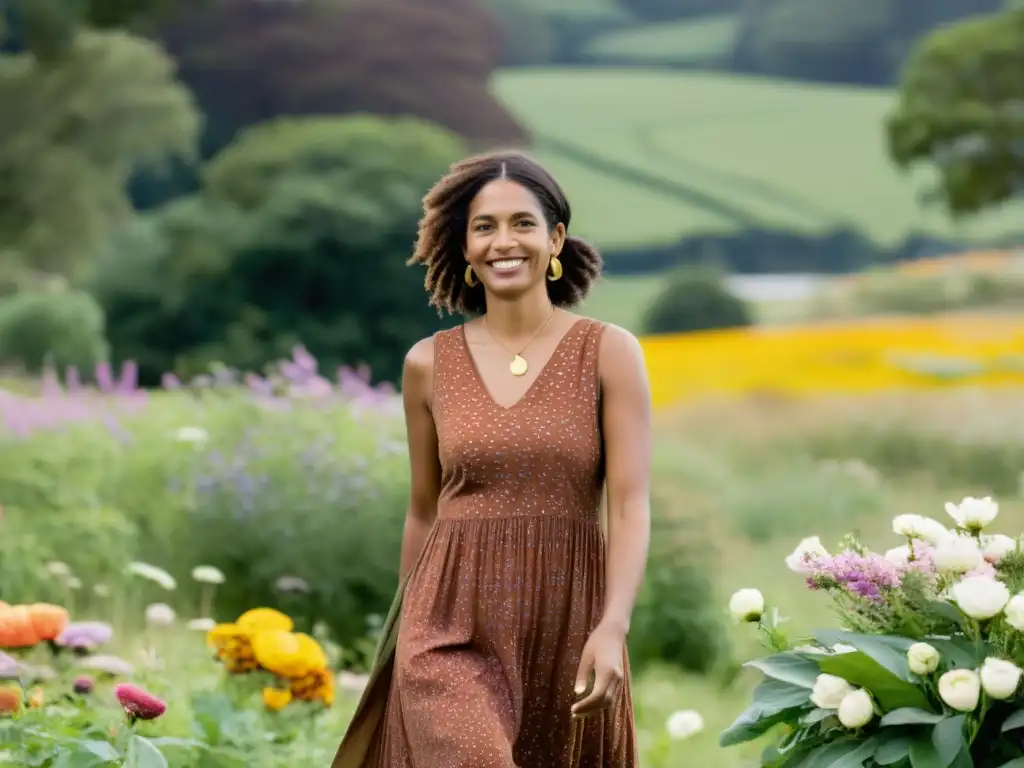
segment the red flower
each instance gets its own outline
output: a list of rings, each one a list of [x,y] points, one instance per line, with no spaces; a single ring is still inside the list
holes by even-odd
[[[163,715],[166,710],[166,705],[164,701],[142,689],[132,684],[122,683],[115,687],[115,695],[130,720],[153,720]]]

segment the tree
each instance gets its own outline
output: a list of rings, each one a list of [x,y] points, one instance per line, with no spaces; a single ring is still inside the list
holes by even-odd
[[[455,132],[474,143],[513,143],[522,141],[525,133],[488,90],[488,81],[499,60],[502,42],[499,27],[478,0],[352,0],[348,2],[254,3],[250,0],[216,0],[208,10],[163,27],[159,35],[180,63],[183,79],[192,87],[214,125],[221,125],[226,133],[282,115],[334,115],[359,113],[422,117]]]
[[[0,55],[0,98],[4,119],[0,123],[0,239],[7,251],[4,265],[73,276],[98,246],[132,211],[124,192],[126,179],[138,166],[156,166],[173,154],[187,155],[192,151],[200,122],[188,91],[174,79],[172,62],[153,44],[120,32],[81,32],[59,62],[43,63],[32,54]]]
[[[914,51],[901,78],[897,106],[886,122],[889,154],[899,167],[907,169],[920,163],[931,163],[939,174],[939,188],[935,194],[954,217],[976,212],[1018,196],[1024,186],[1024,7],[967,21],[934,32]]]
[[[289,354],[295,344],[304,343],[329,371],[335,365],[367,363],[379,379],[397,381],[405,351],[418,339],[443,325],[427,305],[422,272],[404,266],[415,237],[422,196],[432,183],[463,151],[453,134],[415,119],[352,118],[284,118],[245,131],[207,166],[203,193],[146,216],[107,256],[92,285],[107,316],[114,358],[138,360],[141,380],[153,384],[169,369],[185,377],[203,372],[213,361],[252,371]]]
[[[663,289],[644,313],[643,323],[645,333],[652,334],[676,333],[725,328],[749,326],[752,322],[751,312],[743,300],[731,293],[725,280],[725,273],[716,266],[701,264],[677,268],[667,279]]]

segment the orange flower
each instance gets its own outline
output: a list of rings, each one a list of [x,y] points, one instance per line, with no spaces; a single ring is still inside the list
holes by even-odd
[[[28,699],[28,706],[31,708],[41,708],[44,703],[44,690],[40,687],[35,687],[30,691]]]
[[[9,685],[11,686],[0,686],[0,716],[15,714],[20,710],[22,702],[23,694],[22,689],[17,686]]]
[[[268,688],[263,689],[263,699],[265,707],[269,710],[274,711],[281,711],[292,701],[292,695],[289,689]]]
[[[28,606],[31,621],[41,641],[53,641],[64,631],[70,620],[69,612],[60,606],[42,603],[37,603]]]
[[[0,648],[22,648],[34,646],[40,642],[40,638],[34,626],[28,606],[18,605],[0,609]]]

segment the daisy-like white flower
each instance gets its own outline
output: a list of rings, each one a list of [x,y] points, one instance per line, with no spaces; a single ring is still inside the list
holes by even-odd
[[[127,569],[128,573],[154,582],[169,591],[176,589],[177,584],[174,578],[166,571],[156,566],[143,562],[135,561],[130,563]]]

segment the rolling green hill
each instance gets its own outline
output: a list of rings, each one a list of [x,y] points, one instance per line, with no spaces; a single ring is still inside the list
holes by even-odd
[[[557,175],[571,197],[576,214],[572,230],[606,248],[662,244],[692,233],[733,231],[752,226],[778,227],[815,234],[842,225],[856,226],[883,243],[894,243],[913,230],[964,238],[992,236],[1022,227],[1024,205],[989,213],[957,228],[939,209],[923,209],[916,200],[923,183],[900,175],[884,154],[882,118],[892,105],[892,94],[886,90],[810,85],[718,74],[605,68],[555,68],[503,71],[494,78],[493,90],[535,135],[534,152]]]
[[[644,63],[654,66],[661,65],[713,66],[722,62],[732,50],[737,29],[738,21],[734,13],[725,15],[652,24],[601,35],[585,47],[584,54],[592,60],[612,64],[619,62]]]

